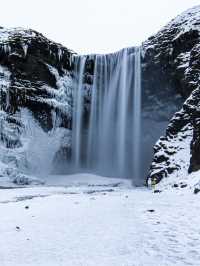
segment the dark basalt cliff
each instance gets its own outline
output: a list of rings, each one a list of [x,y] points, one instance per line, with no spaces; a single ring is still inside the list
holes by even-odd
[[[150,181],[153,177],[158,182],[165,177],[172,175],[177,176],[200,169],[200,93],[199,89],[200,59],[200,7],[196,7],[185,12],[172,21],[158,33],[142,44],[142,84],[143,102],[142,109],[144,125],[144,137],[152,127],[154,138],[152,144],[156,139],[160,138],[155,145],[153,158],[147,180]],[[10,29],[0,28],[0,138],[5,149],[18,149],[23,146],[21,139],[25,125],[19,114],[21,109],[28,109],[44,131],[48,132],[52,130],[55,124],[66,131],[63,137],[59,151],[56,156],[57,160],[70,156],[70,141],[65,138],[72,127],[72,109],[73,105],[72,98],[75,67],[74,62],[75,53],[59,44],[52,42],[36,31],[18,28]],[[84,81],[90,87],[94,69],[94,60],[92,56],[87,56]],[[12,167],[18,169],[19,163],[15,155],[3,156],[3,150],[0,155],[0,162],[6,164],[12,161]],[[0,175],[14,175],[10,167],[0,171]],[[160,137],[164,125],[167,126],[164,136]],[[152,125],[156,125],[155,129]]]
[[[26,176],[20,174],[18,169],[21,164],[28,167],[28,163],[25,158],[20,156],[20,149],[24,149],[22,141],[22,136],[26,126],[20,114],[21,110],[27,109],[38,123],[43,130],[47,132],[52,129],[56,117],[60,117],[58,127],[65,129],[71,129],[72,87],[72,69],[73,67],[72,58],[75,53],[59,44],[52,42],[36,31],[17,28],[10,29],[0,28],[0,130],[1,149],[0,156],[0,162],[4,163],[0,167],[0,176],[7,176],[12,177],[13,182],[24,183],[28,182]],[[63,156],[69,153],[69,143],[65,141],[65,137],[63,134],[63,141],[59,153]]]
[[[147,77],[146,82],[150,82],[152,87],[161,91],[171,91],[175,95],[180,95],[185,102],[181,110],[173,116],[167,128],[165,136],[161,137],[154,147],[154,157],[150,169],[149,177],[154,178],[159,182],[163,177],[167,177],[173,173],[177,176],[200,169],[199,142],[199,114],[198,110],[199,102],[199,95],[200,51],[200,7],[195,7],[185,12],[172,21],[157,34],[153,36],[143,43],[144,59],[144,75]]]
[[[51,41],[50,41],[41,34],[33,30],[15,29],[6,29],[2,28],[0,31],[0,64],[5,67],[11,73],[10,77],[9,96],[9,106],[7,106],[6,95],[6,91],[1,89],[1,108],[9,114],[14,114],[22,107],[28,107],[35,117],[40,123],[44,130],[48,130],[52,128],[51,113],[53,109],[61,114],[65,120],[64,127],[68,126],[70,119],[66,116],[70,113],[63,112],[63,109],[59,102],[53,105],[51,101],[56,99],[55,95],[59,85],[58,82],[59,76],[70,75],[70,71],[72,68],[72,59],[73,52],[62,46]]]

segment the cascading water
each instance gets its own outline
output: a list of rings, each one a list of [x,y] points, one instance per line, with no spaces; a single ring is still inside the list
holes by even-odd
[[[98,76],[99,72],[98,73],[99,61],[99,57],[97,54],[96,58],[94,70],[94,77],[91,95],[91,104],[90,115],[88,131],[87,152],[86,157],[88,168],[96,163],[96,158],[97,154],[94,150],[98,144],[97,142],[98,138],[98,129],[99,117],[97,116],[97,112],[101,111],[99,109],[98,102],[100,102],[100,98],[98,93],[100,92],[98,80]]]
[[[140,139],[141,133],[141,54],[140,47],[138,47],[134,49],[136,49],[135,58],[135,69],[134,74],[135,72],[134,79],[134,100],[133,109],[134,107],[133,116],[133,133],[134,131],[133,140],[134,145],[133,148],[133,161],[134,177],[133,184],[138,184],[139,183],[140,175],[141,151],[141,137]]]
[[[76,58],[75,63],[77,67],[76,76],[76,86],[74,96],[73,128],[72,135],[72,160],[71,164],[74,171],[93,172],[101,175],[128,178],[133,178],[136,185],[140,176],[140,141],[141,97],[141,87],[140,52],[140,48],[128,48],[113,54],[104,55],[82,56]],[[89,60],[94,62],[92,85],[88,86],[87,81],[87,64]],[[86,106],[89,91],[89,100],[90,104]],[[84,118],[89,115],[88,119]]]
[[[83,94],[84,90],[83,90],[84,70],[86,57],[75,57],[76,73],[77,78],[78,76],[78,81],[77,79],[78,85],[77,90],[74,90],[74,105],[73,126],[73,137],[74,135],[72,146],[73,154],[73,158],[75,166],[78,170],[81,166],[81,160],[80,162],[81,151],[81,138],[83,118],[83,107],[84,109]]]

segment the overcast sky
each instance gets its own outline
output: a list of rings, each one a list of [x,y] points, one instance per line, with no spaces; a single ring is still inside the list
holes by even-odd
[[[170,20],[183,11],[196,5],[200,4],[200,0],[5,0],[0,0],[0,7],[1,11],[0,20],[0,25],[7,27],[21,27],[32,28],[42,33],[54,41],[59,42],[79,53],[104,53],[118,50],[124,47],[137,45],[154,33],[155,33]]]

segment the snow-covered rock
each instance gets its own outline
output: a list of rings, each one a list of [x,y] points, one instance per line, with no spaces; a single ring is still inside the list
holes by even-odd
[[[72,110],[72,58],[75,53],[59,44],[52,42],[36,31],[19,28],[5,29],[7,28],[0,28],[0,160],[1,164],[0,171],[2,178],[8,178],[17,185],[42,183],[30,175],[30,170],[34,172],[40,168],[40,173],[45,168],[50,168],[53,158],[61,147],[63,149],[68,149],[70,138],[59,146],[64,137],[71,128]],[[48,147],[48,158],[40,154],[36,154],[36,149],[42,145],[43,153],[47,154],[47,145]],[[59,139],[59,145],[57,140]]]
[[[173,20],[159,32],[143,43],[143,59],[144,87],[150,88],[159,91],[160,95],[167,95],[167,93],[173,97],[180,95],[180,100],[184,103],[181,110],[175,113],[172,118],[163,137],[161,137],[154,147],[154,153],[153,162],[150,167],[149,178],[154,179],[158,182],[165,177],[178,177],[187,176],[189,172],[195,171],[200,169],[199,150],[200,143],[199,138],[199,99],[200,94],[199,90],[200,64],[199,58],[200,54],[200,6],[197,6],[183,13]],[[162,110],[165,101],[168,102],[167,96],[160,107]],[[151,97],[151,90],[147,96]],[[157,96],[152,101],[156,102]]]

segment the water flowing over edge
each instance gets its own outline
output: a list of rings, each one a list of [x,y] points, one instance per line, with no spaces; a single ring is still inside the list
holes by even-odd
[[[73,143],[71,164],[75,172],[92,172],[108,176],[114,176],[128,178],[132,178],[134,184],[139,183],[140,178],[140,159],[141,111],[141,54],[140,47],[123,49],[117,53],[106,55],[95,55],[91,57],[94,62],[93,78],[93,82],[90,87],[85,80],[87,73],[86,67],[88,56],[76,56],[76,66],[77,72],[76,83],[74,95],[73,128],[72,135]],[[90,96],[90,103],[89,110],[86,110],[85,103],[85,95],[89,90]],[[89,119],[85,119],[86,115]]]

